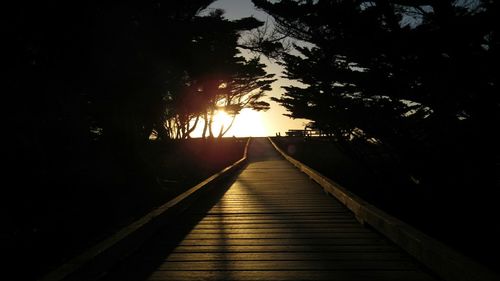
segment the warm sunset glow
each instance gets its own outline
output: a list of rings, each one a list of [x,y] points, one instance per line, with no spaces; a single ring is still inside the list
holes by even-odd
[[[243,109],[237,117],[233,126],[226,136],[246,137],[247,136],[268,136],[267,128],[262,119],[261,113],[250,109]]]
[[[267,128],[262,121],[262,116],[260,112],[257,112],[250,109],[243,109],[236,117],[235,121],[231,128],[223,137],[240,137],[255,136],[253,137],[261,136],[265,136],[269,135]],[[213,122],[213,126],[212,126],[214,135],[217,136],[219,132],[222,125],[226,128],[230,125],[233,117],[223,111],[219,111],[214,115]],[[203,122],[200,122],[197,127],[191,135],[191,137],[201,137],[203,129]]]
[[[220,130],[221,126],[224,126],[224,130],[229,126],[231,122],[233,117],[229,115],[224,111],[218,111],[215,115],[213,119],[213,130],[214,134],[218,134],[219,130]]]

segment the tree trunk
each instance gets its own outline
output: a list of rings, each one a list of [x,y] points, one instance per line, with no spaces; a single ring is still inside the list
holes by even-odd
[[[227,133],[233,125],[236,117],[236,115],[233,115],[233,117],[230,123],[224,132],[223,132],[221,137]]]
[[[222,138],[224,129],[224,125],[222,124],[218,134],[218,138],[217,136],[218,139]]]
[[[213,122],[213,112],[214,114],[213,109],[210,115],[208,124],[209,136],[211,138],[215,137],[214,136],[212,128]]]
[[[208,126],[208,115],[206,110],[204,113],[204,126],[202,136],[203,140],[204,139],[206,138],[206,134]]]
[[[197,115],[194,123],[192,127],[188,128],[187,133],[187,138],[188,138],[192,137],[190,135],[194,130],[197,126],[200,116],[198,115]],[[188,121],[188,125],[189,127],[189,123]]]

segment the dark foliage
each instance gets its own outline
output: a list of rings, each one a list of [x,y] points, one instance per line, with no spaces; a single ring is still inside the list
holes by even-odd
[[[158,190],[162,190],[161,174],[175,169],[160,165],[160,156],[178,162],[165,156],[183,151],[169,142],[169,138],[190,136],[186,128],[190,117],[202,115],[215,102],[207,91],[199,94],[200,87],[189,87],[202,80],[216,88],[229,79],[241,79],[236,84],[242,87],[246,85],[257,91],[244,106],[267,110],[268,105],[260,100],[272,81],[257,60],[247,60],[238,56],[237,43],[239,31],[252,29],[264,24],[253,18],[231,21],[224,19],[221,11],[204,16],[199,13],[214,0],[174,1],[128,1],[11,1],[3,6],[4,16],[3,95],[4,136],[6,156],[1,201],[5,218],[2,230],[2,251],[15,263],[27,258],[39,261],[26,276],[27,280],[55,265],[84,247],[115,230],[117,226],[165,199]],[[178,158],[205,160],[219,150],[228,152],[219,162],[208,162],[210,167],[191,166],[198,173],[190,178],[196,180],[233,160],[238,152],[234,149],[199,144],[207,150],[194,155],[187,152]],[[171,118],[176,119],[176,130],[181,131],[178,135],[164,133],[166,122]],[[158,132],[157,144],[149,140],[152,131]],[[43,256],[52,248],[54,253]],[[249,92],[236,92],[241,96]],[[233,110],[236,115],[241,108]]]
[[[499,31],[494,22],[499,15],[496,1],[383,1],[336,1],[332,0],[306,1],[275,1],[253,0],[256,6],[273,16],[278,30],[283,34],[310,43],[310,48],[298,42],[293,53],[282,54],[282,63],[286,70],[285,77],[301,82],[302,86],[285,86],[285,94],[276,100],[289,110],[288,115],[294,118],[305,118],[313,121],[311,126],[321,130],[351,151],[355,150],[360,139],[379,143],[383,153],[398,159],[400,168],[408,173],[428,195],[435,199],[436,208],[440,203],[454,211],[471,202],[481,202],[474,205],[475,213],[485,216],[474,221],[467,220],[467,226],[475,230],[492,219],[486,213],[487,205],[494,203],[485,194],[493,194],[499,186],[498,171],[499,160],[498,147],[493,133],[498,126],[500,101],[498,93]],[[480,254],[482,245],[469,250]],[[491,230],[498,234],[500,228],[496,223]]]

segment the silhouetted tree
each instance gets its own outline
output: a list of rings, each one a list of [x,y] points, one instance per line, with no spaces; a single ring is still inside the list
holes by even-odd
[[[292,1],[272,1],[254,0],[255,5],[272,15],[280,33],[314,44],[311,48],[296,46],[297,54],[285,54],[283,61],[287,77],[302,82],[304,87],[286,87],[286,94],[277,100],[289,109],[291,117],[311,119],[325,130],[347,131],[357,127],[372,135],[395,144],[401,144],[401,149],[412,150],[418,145],[408,146],[410,142],[424,139],[428,142],[448,144],[457,139],[459,135],[482,131],[492,127],[498,118],[498,79],[495,68],[498,62],[498,31],[492,22],[498,10],[493,1]]]
[[[265,65],[259,62],[260,58],[256,57],[247,61],[243,64],[236,65],[235,71],[224,83],[219,86],[220,91],[216,98],[212,108],[225,111],[232,117],[232,121],[226,127],[222,126],[218,135],[219,138],[226,134],[233,124],[235,118],[243,108],[249,108],[258,111],[269,109],[269,104],[261,99],[265,94],[265,92],[271,90],[271,83],[277,80],[271,79],[275,74],[268,74],[264,69]]]
[[[8,15],[7,37],[9,56],[5,64],[8,69],[6,90],[9,94],[10,107],[6,115],[10,121],[8,131],[12,133],[14,146],[25,152],[13,151],[12,159],[21,159],[25,153],[29,159],[31,151],[44,156],[40,159],[51,158],[56,162],[71,156],[76,158],[89,155],[86,151],[97,143],[112,147],[117,151],[132,151],[146,141],[154,129],[163,138],[187,137],[194,128],[192,121],[200,119],[209,107],[218,103],[211,96],[224,79],[235,79],[240,81],[254,70],[255,81],[264,79],[265,75],[258,71],[263,68],[238,56],[237,42],[240,31],[253,29],[264,24],[251,17],[232,22],[224,19],[221,13],[199,18],[198,13],[211,4],[213,0],[185,1],[135,1],[131,0],[119,4],[90,1],[83,3],[64,3],[55,0],[49,3],[9,4],[6,8]],[[173,126],[165,126],[166,122],[173,122],[178,131],[174,132],[167,130]],[[258,100],[255,95],[245,106],[257,105]],[[205,81],[210,76],[220,81]],[[61,152],[61,148],[69,149],[71,153]],[[263,82],[259,82],[262,89],[266,88]],[[242,96],[250,93],[238,92]]]
[[[333,134],[345,150],[356,156],[358,148],[370,147],[369,140],[376,138],[377,147],[367,151],[382,152],[377,163],[383,162],[386,155],[392,155],[395,163],[384,175],[384,180],[404,177],[407,182],[391,189],[391,195],[413,190],[425,195],[409,198],[387,195],[383,202],[404,200],[410,207],[413,202],[417,208],[401,206],[393,210],[395,215],[407,212],[410,223],[418,222],[417,216],[425,219],[420,226],[442,237],[469,255],[494,265],[498,263],[498,258],[485,252],[486,248],[497,249],[498,224],[483,228],[491,219],[484,206],[495,203],[487,198],[499,184],[498,173],[499,154],[493,131],[498,127],[499,113],[498,34],[499,1],[433,0],[290,0],[273,1],[252,0],[255,4],[273,17],[278,31],[282,34],[310,43],[307,47],[299,41],[294,52],[281,55],[286,77],[301,82],[302,86],[286,86],[284,95],[275,100],[287,108],[291,117],[313,120],[312,126]],[[454,226],[463,224],[472,230],[466,234],[454,235],[462,231]],[[408,172],[419,182],[415,185],[408,181]],[[442,223],[441,229],[436,231],[431,221]],[[477,229],[486,229],[482,233],[493,233],[486,239]],[[447,219],[451,213],[457,218],[454,223]],[[426,216],[420,212],[427,207],[431,213]],[[451,212],[442,211],[443,201]],[[479,218],[465,222],[464,218],[472,216]],[[463,206],[468,204],[472,206],[463,212]],[[424,209],[420,200],[428,201]],[[465,241],[481,241],[476,244]],[[370,187],[385,189],[375,185]]]
[[[78,202],[90,206],[118,198],[137,187],[154,186],[156,173],[150,167],[145,153],[151,146],[148,139],[153,129],[164,139],[179,135],[188,136],[194,125],[189,122],[201,118],[209,105],[206,91],[199,95],[197,86],[205,77],[218,75],[211,66],[230,66],[235,69],[222,74],[242,80],[252,70],[256,80],[261,80],[259,66],[251,67],[252,63],[238,58],[235,44],[239,31],[257,27],[263,24],[253,19],[231,22],[220,17],[201,17],[199,13],[211,4],[213,0],[168,1],[160,0],[147,1],[131,0],[118,2],[100,1],[69,2],[55,1],[8,2],[4,6],[4,58],[2,65],[5,69],[3,91],[6,150],[7,182],[18,182],[15,186],[6,190],[2,197],[2,206],[8,208],[7,239],[20,255],[44,237],[57,237],[46,232],[45,224],[56,223],[50,220],[58,212],[74,214],[93,211]],[[164,123],[174,115],[181,132],[164,130]],[[204,38],[211,38],[213,43],[200,45]],[[71,207],[65,202],[75,202]],[[250,70],[240,72],[248,66]]]
[[[273,75],[268,75],[264,69],[265,65],[261,64],[257,58],[247,60],[240,55],[238,42],[241,32],[253,29],[264,24],[253,18],[245,18],[234,21],[224,19],[222,11],[217,10],[204,17],[198,17],[194,23],[196,27],[191,44],[186,52],[189,56],[185,58],[186,66],[177,91],[166,97],[170,102],[167,109],[168,113],[166,117],[165,124],[170,136],[174,138],[187,138],[199,123],[201,118],[203,122],[203,137],[215,137],[212,126],[214,114],[218,111],[223,110],[234,117],[244,108],[252,108],[258,110],[268,109],[268,104],[261,101],[265,91],[270,91],[270,85],[274,80],[270,79]],[[233,123],[221,128],[217,136],[222,137]]]

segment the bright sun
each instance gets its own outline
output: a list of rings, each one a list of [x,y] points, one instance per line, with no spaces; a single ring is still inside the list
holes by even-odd
[[[262,122],[261,113],[250,109],[243,109],[240,113],[236,118],[235,122],[230,130],[228,131],[227,136],[234,136],[238,137],[255,136],[253,137],[262,136],[266,136],[266,128],[264,123]],[[224,113],[226,116],[228,114]]]
[[[235,121],[231,128],[223,137],[240,137],[255,136],[253,137],[262,136],[267,136],[266,132],[266,128],[263,122],[262,123],[261,113],[255,111],[250,109],[243,109],[236,117]],[[232,117],[223,111],[218,111],[215,115],[213,121],[213,132],[216,136],[223,124],[226,129],[232,121]],[[202,121],[195,130],[191,135],[193,137],[200,137],[202,133]]]
[[[219,132],[219,131],[222,125],[225,129],[226,128],[228,127],[232,120],[232,117],[228,115],[225,111],[218,111],[214,116],[213,122],[213,126],[214,134]],[[235,125],[234,123],[233,126]]]

